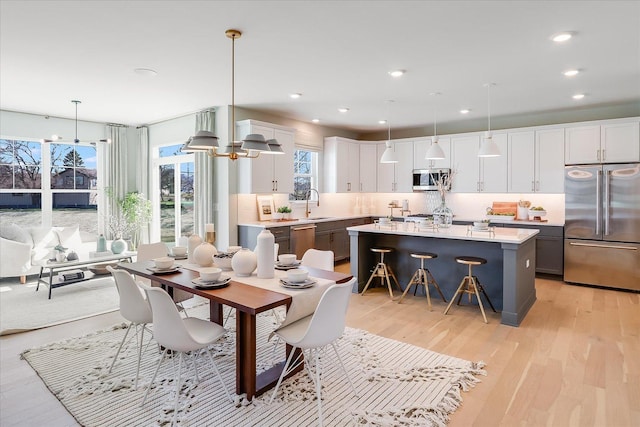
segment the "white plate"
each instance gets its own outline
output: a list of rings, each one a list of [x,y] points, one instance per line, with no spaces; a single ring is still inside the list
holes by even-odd
[[[173,267],[166,269],[161,269],[154,267],[147,267],[147,269],[155,274],[167,274],[177,272],[180,268],[180,266],[174,265]]]
[[[279,262],[277,262],[275,263],[275,267],[280,268],[288,268],[286,269],[293,268],[297,268],[301,263],[301,261],[300,260],[296,260],[291,264],[283,264]]]
[[[212,289],[221,288],[227,286],[231,279],[229,276],[222,276],[220,279],[214,282],[208,282],[204,281],[199,278],[193,279],[192,283],[196,285],[197,288],[204,289]]]
[[[314,286],[315,283],[317,283],[316,280],[312,279],[306,279],[305,281],[301,282],[290,282],[285,279],[281,279],[280,282],[283,287],[291,289],[305,289]]]
[[[486,232],[489,231],[493,231],[493,227],[483,227],[479,228],[474,226],[472,226],[472,231],[482,231]]]
[[[171,257],[175,259],[176,260],[184,260],[188,259],[188,257],[187,255],[183,255],[177,256],[179,255],[172,255],[172,254],[168,256]]]

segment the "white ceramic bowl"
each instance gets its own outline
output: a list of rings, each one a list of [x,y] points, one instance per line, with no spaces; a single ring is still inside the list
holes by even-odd
[[[292,269],[287,271],[287,279],[291,282],[304,282],[308,277],[308,271],[301,269]]]
[[[381,224],[389,224],[391,221],[391,219],[386,217],[382,217],[377,221]]]
[[[487,228],[489,225],[489,223],[481,221],[477,221],[473,222],[474,227],[479,228]]]
[[[231,265],[233,254],[231,253],[227,253],[219,252],[219,253],[213,256],[213,260],[216,266],[224,270],[231,270],[232,268],[232,263]]]
[[[172,254],[175,256],[185,256],[187,252],[187,247],[183,246],[174,246],[172,249]]]
[[[241,246],[229,246],[227,252],[230,253],[234,253],[238,251],[243,247]]]
[[[170,257],[166,256],[164,257],[156,258],[152,260],[154,263],[156,268],[161,269],[168,269],[172,267],[174,263],[174,259]]]
[[[207,267],[199,269],[200,277],[202,281],[210,282],[218,280],[220,278],[222,270],[220,268],[214,267]]]
[[[296,260],[296,255],[294,254],[282,254],[278,256],[278,257],[280,264],[285,265],[292,265]]]
[[[528,212],[529,216],[532,217],[542,217],[546,216],[547,213],[546,210],[531,210],[531,208]]]

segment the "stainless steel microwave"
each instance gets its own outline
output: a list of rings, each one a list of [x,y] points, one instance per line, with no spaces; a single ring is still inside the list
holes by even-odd
[[[438,191],[437,183],[447,176],[451,173],[451,169],[447,168],[443,168],[439,169],[413,169],[413,191]],[[450,186],[446,189],[450,191]]]

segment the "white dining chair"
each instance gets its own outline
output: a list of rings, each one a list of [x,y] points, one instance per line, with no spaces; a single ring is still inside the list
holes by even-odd
[[[137,250],[137,261],[148,261],[157,258],[168,256],[168,250],[166,244],[163,242],[155,242],[157,243],[143,244],[139,244]],[[181,311],[188,317],[186,309],[182,303],[194,297],[193,294],[179,289],[173,288],[173,302],[179,306]],[[151,286],[160,286],[145,278],[138,278],[138,281]]]
[[[174,368],[174,382],[176,386],[176,393],[172,426],[176,420],[181,389],[182,387],[182,368],[184,355],[189,353],[195,372],[196,383],[200,381],[196,363],[196,359],[203,351],[207,354],[212,368],[217,376],[225,393],[231,402],[233,401],[208,347],[225,335],[226,329],[216,323],[192,317],[186,318],[181,317],[176,306],[166,291],[161,288],[141,285],[147,295],[148,300],[151,306],[154,328],[154,336],[156,340],[164,349],[155,371],[144,396],[141,406],[144,405],[160,367],[169,350],[175,358],[177,353],[178,361],[177,375]],[[188,361],[184,360],[185,366]]]
[[[145,329],[151,334],[153,333],[146,326],[152,323],[152,313],[149,305],[142,290],[136,282],[131,274],[124,270],[115,269],[110,266],[106,266],[107,270],[111,273],[114,279],[119,296],[120,313],[126,320],[130,322],[123,338],[113,360],[108,372],[111,372],[132,327],[134,328],[138,353],[134,389],[137,389],[138,380],[143,347]],[[138,341],[138,333],[140,329],[140,337]]]
[[[348,305],[353,286],[357,280],[354,278],[345,283],[333,285],[325,291],[320,300],[314,314],[306,317],[276,330],[274,333],[287,344],[293,346],[270,400],[271,404],[276,396],[283,379],[298,367],[301,363],[305,363],[309,375],[315,384],[319,421],[319,426],[323,425],[320,378],[322,370],[320,352],[325,353],[326,347],[330,345],[333,349],[344,374],[349,382],[354,394],[358,396],[355,388],[346,370],[336,347],[336,342],[344,333]],[[296,360],[292,359],[297,352]]]
[[[330,271],[334,271],[334,252],[330,250],[325,251],[309,248],[303,255],[301,262],[301,266],[307,266],[324,270]]]

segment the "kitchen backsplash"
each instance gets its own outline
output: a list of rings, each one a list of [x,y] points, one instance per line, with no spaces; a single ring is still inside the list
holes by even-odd
[[[407,199],[412,214],[425,213],[430,213],[438,203],[439,197],[437,192],[422,192],[418,193],[324,193],[320,194],[320,207],[316,206],[315,202],[310,202],[311,217],[334,217],[367,214],[374,216],[385,216],[390,214],[389,203],[395,200],[401,206],[403,200]],[[543,206],[547,212],[546,219],[553,223],[564,223],[564,194],[530,194],[484,193],[447,193],[446,200],[447,205],[453,210],[455,218],[466,219],[479,219],[485,216],[486,208],[491,206],[494,201],[507,202],[516,202],[522,199],[530,201],[533,206]],[[258,221],[256,194],[239,194],[238,199],[238,224]],[[292,207],[292,218],[304,218],[306,203],[302,202],[289,202],[286,194],[274,194],[274,208],[285,205]],[[400,216],[400,209],[394,209],[394,216]]]

